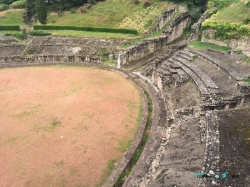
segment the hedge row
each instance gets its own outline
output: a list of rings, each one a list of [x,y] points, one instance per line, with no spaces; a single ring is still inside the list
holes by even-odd
[[[223,40],[225,39],[229,39],[233,38],[237,39],[244,35],[250,35],[250,28],[249,26],[238,23],[230,23],[226,21],[218,20],[213,20],[207,19],[209,20],[205,20],[202,25],[202,29],[215,29],[214,38],[219,38]]]
[[[40,31],[42,30],[33,30],[35,31],[31,31],[30,30],[29,35],[36,36],[46,36],[51,35],[51,33]]]
[[[0,30],[5,31],[20,31],[20,26],[18,25],[0,25]]]
[[[84,31],[101,32],[116,33],[133,34],[138,34],[138,31],[133,29],[114,28],[107,28],[89,27],[85,27],[69,26],[65,26],[47,25],[34,25],[34,30],[69,30]]]

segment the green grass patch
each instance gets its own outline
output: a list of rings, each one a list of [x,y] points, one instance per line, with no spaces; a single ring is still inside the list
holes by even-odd
[[[250,63],[250,57],[246,55],[244,55],[242,59],[244,61],[247,63]]]
[[[23,15],[24,10],[22,9],[15,9],[13,10],[8,10],[0,12],[0,25],[5,25],[3,24],[12,25],[22,25],[23,23],[23,19],[22,21]]]
[[[135,39],[128,43],[123,46],[121,46],[122,49],[126,49],[135,45],[135,44],[140,42],[146,39],[151,38],[158,37],[162,35],[162,31],[164,31],[170,23],[178,13],[176,13],[173,17],[173,18],[168,21],[163,27],[163,28],[156,32],[152,34],[142,37]]]
[[[78,10],[73,14],[69,11],[65,11],[63,16],[58,17],[56,12],[50,12],[48,16],[48,25],[70,25],[99,27],[118,28],[129,28],[138,30],[137,28],[140,24],[135,24],[136,21],[140,21],[142,27],[150,27],[158,16],[165,10],[171,6],[172,4],[168,2],[159,2],[159,0],[150,0],[151,5],[148,11],[143,5],[143,1],[136,5],[133,1],[117,0],[108,0],[104,1],[98,2],[94,5],[89,9],[88,9],[86,13],[82,13]],[[119,24],[123,23],[126,18],[130,20],[130,22],[125,22],[129,25],[124,25],[124,27]],[[138,20],[136,15],[140,15],[140,18],[145,18],[142,20]],[[154,11],[152,10],[154,6]]]
[[[246,79],[246,83],[247,81],[250,85],[250,78]]]
[[[212,16],[211,20],[222,20],[227,21],[231,23],[243,23],[243,20],[247,18],[250,18],[250,6],[245,5],[245,0],[242,0],[237,3],[234,3],[230,6],[223,9]]]
[[[32,130],[37,132],[39,131],[54,132],[59,128],[62,127],[62,122],[60,121],[56,118],[57,119],[53,119],[50,123],[45,125],[37,123],[36,125],[35,123]]]
[[[13,36],[18,39],[21,40],[25,39],[24,38],[24,36],[23,32],[11,31],[13,32],[7,31],[9,32],[5,32],[4,35],[5,36]]]
[[[221,46],[211,43],[203,42],[199,41],[195,40],[197,41],[193,41],[189,43],[189,46],[194,47],[198,49],[205,50],[207,48],[209,48],[217,50],[227,52],[225,51],[231,50],[231,48],[223,46]]]

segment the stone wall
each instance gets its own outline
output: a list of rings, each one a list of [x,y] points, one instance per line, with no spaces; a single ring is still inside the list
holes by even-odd
[[[191,33],[190,35],[190,39],[193,40],[194,40],[198,39],[199,35],[200,31],[199,33],[202,24],[205,20],[211,17],[211,14],[207,12],[204,12],[202,16],[201,16],[197,22],[192,25],[190,33]]]
[[[71,55],[90,56],[107,56],[110,54],[114,54],[116,58],[119,50],[119,46],[123,45],[130,41],[129,39],[109,39],[111,38],[105,39],[96,38],[78,37],[72,37],[50,36],[29,36],[27,40],[20,41],[13,37],[0,36],[0,56],[20,55],[24,56],[35,55],[52,55],[63,54],[67,56]]]
[[[14,56],[0,56],[0,67],[14,67],[18,66],[37,65],[56,64],[77,64],[86,63],[91,63],[95,62],[100,63],[102,62],[102,59],[99,57],[83,56],[75,55],[77,56],[70,55],[72,56],[62,55],[40,55],[26,56],[16,55]]]
[[[147,39],[143,40],[142,42],[138,43],[134,46],[133,46],[122,52],[122,58],[121,60],[122,64],[126,64],[130,61],[139,59],[143,57],[160,49],[164,46],[170,43],[181,36],[183,32],[183,30],[190,21],[190,16],[188,12],[183,12],[185,13],[180,13],[170,24],[166,31],[163,31],[163,36]]]
[[[162,15],[156,19],[156,23],[154,24],[152,28],[150,28],[148,32],[147,31],[146,35],[152,34],[162,29],[167,23],[179,10],[179,6],[176,6],[172,8],[172,9],[164,11]]]
[[[202,32],[202,37],[201,41],[203,42],[207,42],[217,44],[217,45],[230,47],[234,49],[240,50],[245,54],[249,56],[250,56],[250,48],[249,50],[250,42],[250,36],[244,36],[239,39],[229,39],[223,40],[223,41],[219,39],[220,38],[214,39],[213,37],[215,30],[213,29],[207,29]]]

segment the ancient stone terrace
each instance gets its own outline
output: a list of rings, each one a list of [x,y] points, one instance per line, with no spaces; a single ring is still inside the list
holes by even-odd
[[[214,186],[225,183],[221,179],[222,168],[226,168],[220,164],[221,158],[220,150],[224,146],[220,144],[220,139],[219,123],[217,117],[217,110],[224,111],[231,111],[237,108],[248,107],[250,99],[250,85],[244,80],[250,76],[249,66],[240,61],[241,57],[237,57],[232,53],[228,54],[214,51],[212,52],[189,49],[180,49],[176,51],[166,51],[166,53],[156,57],[154,61],[138,69],[138,71],[148,77],[160,90],[159,94],[164,100],[167,110],[166,109],[167,122],[165,129],[160,147],[148,171],[144,175],[136,176],[130,184],[136,184],[133,186],[147,186],[151,187],[166,186],[198,186],[202,187],[209,186]],[[239,67],[234,69],[233,64],[225,64],[220,60],[230,55],[233,60],[238,59],[237,63]],[[211,178],[203,178],[199,180],[192,178],[193,174],[198,171],[206,173]],[[197,143],[197,133],[199,138]],[[217,59],[216,54],[219,56]]]

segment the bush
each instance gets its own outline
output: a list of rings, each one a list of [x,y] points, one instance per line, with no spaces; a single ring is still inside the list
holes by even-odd
[[[14,32],[10,33],[5,33],[4,36],[13,36],[17,38],[18,39],[23,40],[24,38],[24,34],[21,32]]]
[[[89,27],[85,27],[69,26],[65,26],[47,25],[34,25],[34,30],[69,30],[84,31],[101,32],[116,33],[133,34],[138,34],[138,31],[133,29],[114,28],[107,28]]]
[[[14,0],[0,0],[0,4],[4,4],[9,5],[12,3],[13,3]]]
[[[46,36],[51,35],[51,33],[37,30],[33,30],[35,31],[31,31],[30,30],[29,35],[36,36]]]
[[[245,18],[243,21],[244,24],[249,24],[250,22],[250,18]]]
[[[71,8],[70,11],[71,14],[75,14],[77,11],[77,9],[75,8]]]
[[[0,30],[5,31],[20,31],[20,26],[18,25],[0,25]]]
[[[250,34],[250,27],[247,26],[242,24],[236,23],[230,23],[226,21],[218,20],[205,20],[202,25],[202,29],[206,29],[208,28],[215,29],[214,38],[219,38],[222,40],[234,38],[240,38],[241,36]]]
[[[0,11],[8,10],[9,8],[9,6],[5,4],[0,4]]]
[[[14,2],[10,5],[10,6],[17,9],[18,8],[25,8],[26,0],[19,0]]]

